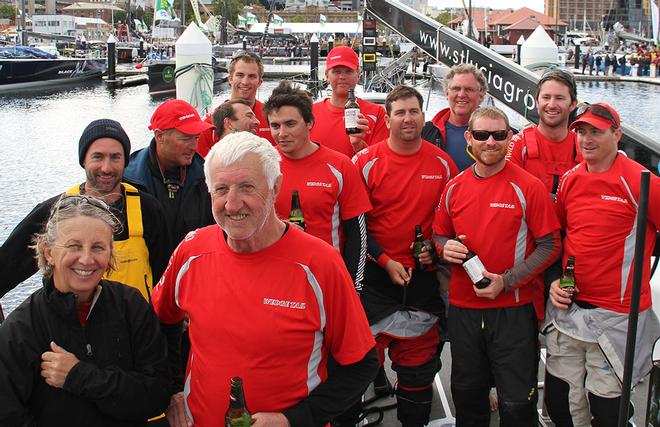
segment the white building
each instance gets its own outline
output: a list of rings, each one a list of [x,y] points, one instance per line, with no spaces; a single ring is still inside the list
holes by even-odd
[[[33,32],[58,35],[75,36],[76,30],[76,17],[68,15],[33,15],[32,19],[33,21]]]
[[[426,13],[428,6],[428,0],[400,0],[401,3],[410,7],[422,13]]]

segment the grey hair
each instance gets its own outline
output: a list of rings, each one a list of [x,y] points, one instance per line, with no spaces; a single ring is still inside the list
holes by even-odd
[[[484,94],[489,90],[488,84],[484,75],[475,65],[467,63],[463,63],[452,66],[450,70],[446,75],[444,79],[444,83],[445,95],[447,94],[452,81],[454,77],[458,74],[472,74],[478,82],[479,86],[479,93]]]
[[[42,232],[33,235],[31,248],[35,251],[35,257],[39,268],[46,279],[50,279],[53,274],[53,266],[48,263],[45,256],[46,246],[53,246],[59,235],[59,224],[64,221],[83,216],[101,220],[107,224],[114,234],[121,231],[122,227],[121,223],[118,219],[110,210],[105,203],[99,199],[89,196],[71,196],[63,195],[53,206],[48,220],[45,224]],[[116,262],[113,248],[111,245],[111,254],[107,274],[116,270]],[[84,202],[68,204],[66,201],[75,197],[82,198],[93,202]]]
[[[230,166],[244,158],[248,154],[254,154],[258,156],[265,176],[268,184],[269,189],[273,189],[276,181],[280,174],[280,165],[281,157],[277,151],[268,140],[257,136],[249,132],[244,131],[231,134],[227,136],[213,146],[207,155],[205,160],[204,171],[207,185],[209,192],[213,192],[212,178],[211,180],[212,167],[223,166]]]

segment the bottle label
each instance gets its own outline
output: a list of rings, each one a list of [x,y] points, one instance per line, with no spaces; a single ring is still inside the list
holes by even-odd
[[[346,129],[350,129],[357,128],[358,113],[360,112],[359,108],[349,108],[344,110],[344,115],[345,127]]]
[[[478,256],[475,255],[470,259],[466,261],[462,264],[465,270],[473,283],[476,283],[482,280],[484,277],[482,273],[485,269],[484,265],[483,265]]]

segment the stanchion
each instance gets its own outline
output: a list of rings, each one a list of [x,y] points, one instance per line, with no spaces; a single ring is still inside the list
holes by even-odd
[[[625,355],[622,391],[619,408],[618,427],[626,427],[628,423],[632,376],[639,311],[641,284],[645,262],[644,257],[644,253],[649,196],[650,171],[642,171],[640,188],[635,249],[631,297]]]
[[[318,96],[319,88],[318,77],[319,49],[319,44],[317,35],[313,34],[310,40],[310,79],[313,93],[316,98]]]

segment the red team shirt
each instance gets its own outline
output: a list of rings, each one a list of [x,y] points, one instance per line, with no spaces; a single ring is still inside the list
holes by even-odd
[[[545,184],[547,192],[552,192],[555,178],[558,179],[566,172],[578,164],[583,159],[577,144],[577,137],[575,132],[569,131],[565,139],[561,141],[554,141],[547,138],[539,131],[537,127],[533,127],[532,131],[536,142],[535,146],[538,153],[534,158],[530,158],[530,143],[523,137],[525,130],[513,136],[510,143],[507,157],[510,161],[524,169],[541,180]]]
[[[257,131],[257,135],[268,140],[275,146],[275,143],[270,132],[270,128],[263,112],[263,103],[257,100],[256,99],[253,111],[260,124]],[[209,129],[201,133],[198,140],[197,152],[203,157],[206,157],[212,146],[219,141],[219,136],[216,134],[215,129]],[[204,121],[213,125],[212,113],[208,113],[204,118]]]
[[[418,153],[410,155],[400,155],[391,150],[386,140],[365,149],[356,154],[353,161],[361,174],[373,207],[369,213],[367,222],[370,233],[389,257],[407,267],[415,267],[410,245],[415,236],[414,225],[421,225],[425,237],[430,238],[435,205],[437,206],[444,187],[451,177],[457,174],[458,170],[453,161],[444,151],[424,140]]]
[[[601,173],[588,173],[585,161],[563,176],[557,195],[556,206],[559,219],[566,232],[564,241],[563,266],[569,255],[575,256],[575,282],[580,292],[576,294],[576,298],[606,309],[622,313],[629,313],[632,282],[637,210],[640,188],[640,172],[646,168],[619,153],[609,171]],[[644,259],[649,260],[656,242],[656,232],[660,226],[660,179],[651,173],[651,182]],[[650,269],[645,268],[643,274],[640,305],[640,312],[651,306]]]
[[[217,426],[228,407],[231,376],[243,377],[247,405],[251,412],[279,412],[300,402],[327,376],[326,364],[329,351],[341,365],[359,362],[375,344],[357,294],[340,256],[334,249],[292,226],[281,239],[266,249],[250,254],[239,254],[228,247],[220,226],[214,225],[189,233],[174,253],[167,269],[153,293],[153,306],[161,322],[171,324],[182,320],[184,313],[189,313],[191,349],[186,372],[186,383],[191,389],[185,400],[193,415],[196,426]]]
[[[466,235],[465,245],[478,255],[487,271],[501,275],[507,270],[523,261],[535,248],[535,239],[548,235],[558,230],[559,226],[548,192],[538,179],[512,163],[506,162],[504,169],[492,176],[485,178],[477,178],[471,168],[466,169],[446,186],[433,225],[433,230],[436,234],[450,237]],[[533,302],[540,316],[543,305],[543,282],[539,276],[534,276],[531,282],[519,288],[500,293],[494,300],[478,297],[474,292],[472,282],[461,265],[452,265],[449,294],[450,304],[460,307],[474,309],[519,306]]]
[[[313,115],[316,121],[310,133],[312,141],[317,141],[322,145],[344,154],[350,158],[355,154],[355,152],[350,142],[349,136],[345,133],[344,114],[344,109],[335,107],[331,104],[330,99],[326,99],[313,104]],[[357,101],[360,106],[361,113],[366,117],[369,122],[369,132],[366,137],[365,142],[369,146],[379,142],[389,137],[389,130],[386,125],[384,118],[386,114],[385,109],[381,106],[358,98]]]
[[[293,190],[298,190],[307,232],[329,243],[341,252],[343,248],[343,239],[341,222],[353,218],[370,210],[371,205],[358,173],[348,157],[323,146],[319,146],[315,152],[302,159],[290,159],[280,153],[282,158],[280,166],[283,177],[282,187],[275,204],[276,212],[281,219],[288,219],[291,208],[291,196]]]

